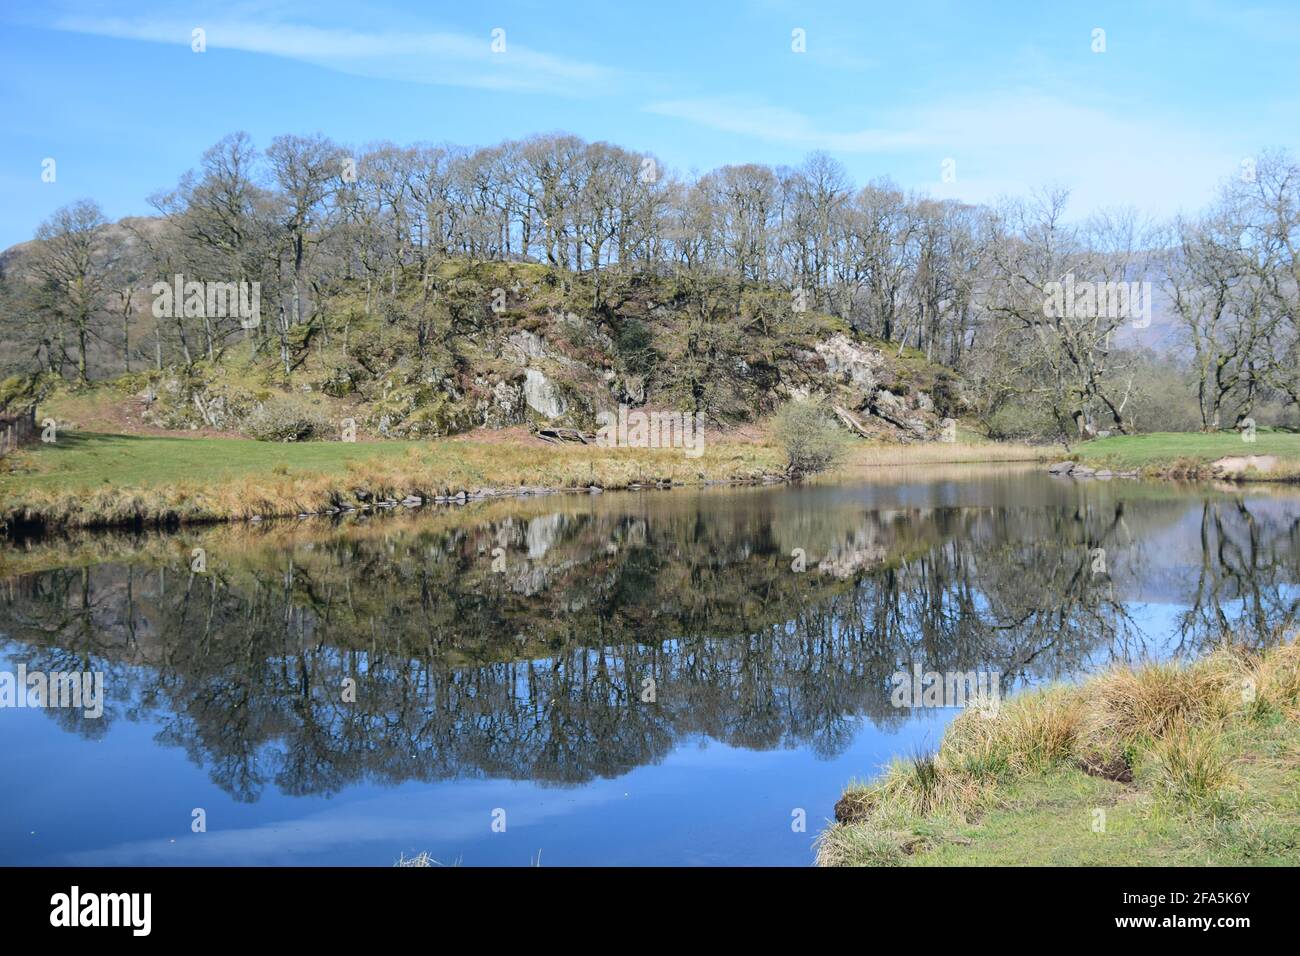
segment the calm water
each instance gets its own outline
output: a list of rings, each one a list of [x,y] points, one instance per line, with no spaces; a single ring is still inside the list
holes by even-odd
[[[1018,469],[953,468],[931,472],[879,471],[857,484],[541,497],[330,523],[321,519],[148,536],[92,535],[0,546],[0,672],[102,671],[107,703],[99,720],[68,709],[0,708],[0,739],[9,769],[0,792],[0,864],[387,864],[425,850],[446,864],[607,864],[810,864],[813,840],[846,782],[933,744],[956,711],[892,707],[890,674],[918,663],[926,670],[995,670],[1007,687],[1076,676],[1114,661],[1193,654],[1225,633],[1252,645],[1278,640],[1300,607],[1300,497],[1290,492],[1119,482],[1077,484]],[[205,812],[207,832],[191,832],[196,808]],[[193,573],[194,549],[203,548],[207,571]],[[796,548],[806,554],[806,571],[792,571]],[[802,809],[807,831],[791,826]]]

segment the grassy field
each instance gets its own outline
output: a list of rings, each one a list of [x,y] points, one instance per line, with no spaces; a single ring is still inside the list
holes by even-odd
[[[1076,446],[1070,455],[1060,454],[1061,458],[1073,458],[1095,467],[1104,465],[1117,470],[1167,470],[1185,474],[1218,459],[1230,456],[1277,456],[1284,472],[1300,468],[1300,434],[1284,432],[1258,431],[1253,442],[1246,441],[1238,433],[1159,433],[1107,437]]]
[[[967,709],[951,724],[936,753],[894,763],[878,781],[848,787],[836,808],[839,820],[819,837],[820,865],[1295,865],[1300,863],[1300,649],[1293,642],[1258,655],[1223,649],[1190,666],[1167,665],[1115,670],[1074,687],[1053,687],[1004,701],[994,717]]]
[[[313,443],[268,443],[234,438],[199,438],[65,432],[52,444],[36,446],[25,452],[21,472],[0,477],[0,490],[11,491],[76,488],[92,488],[99,484],[143,488],[201,479],[216,482],[282,469],[292,474],[341,473],[350,463],[401,458],[410,448],[428,443],[398,441],[366,443],[321,442]]]

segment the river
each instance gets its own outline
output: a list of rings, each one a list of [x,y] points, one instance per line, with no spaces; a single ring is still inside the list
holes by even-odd
[[[544,496],[360,516],[219,526],[170,534],[89,534],[0,544],[0,675],[100,674],[103,713],[55,697],[0,700],[0,742],[9,767],[0,796],[0,864],[357,864],[386,866],[424,851],[444,865],[811,864],[814,840],[848,780],[867,778],[891,760],[932,749],[957,708],[897,705],[898,673],[990,673],[1003,695],[1040,682],[1073,679],[1116,662],[1193,655],[1222,638],[1257,646],[1281,640],[1300,609],[1300,494],[1281,488],[1058,479],[1021,466],[877,469],[841,483]]]

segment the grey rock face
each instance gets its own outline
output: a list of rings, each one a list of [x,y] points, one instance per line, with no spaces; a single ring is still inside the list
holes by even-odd
[[[554,385],[541,371],[530,367],[526,371],[523,393],[528,406],[540,414],[552,419],[562,416],[567,409],[567,403]]]

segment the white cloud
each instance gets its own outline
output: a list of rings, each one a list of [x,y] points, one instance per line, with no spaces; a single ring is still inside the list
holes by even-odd
[[[198,17],[194,22],[72,16],[57,19],[53,25],[58,30],[124,39],[173,44],[188,48],[194,27],[204,28],[208,50],[237,50],[298,60],[353,75],[515,92],[545,92],[572,95],[588,95],[605,90],[618,73],[610,68],[532,50],[513,41],[507,31],[505,52],[492,53],[490,33],[480,37],[451,32],[373,31],[244,20],[212,20]]]

